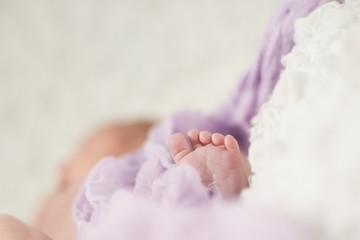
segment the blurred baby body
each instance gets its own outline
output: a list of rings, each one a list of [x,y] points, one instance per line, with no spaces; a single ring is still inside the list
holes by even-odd
[[[75,198],[78,193],[85,178],[93,166],[103,158],[109,156],[120,156],[135,150],[142,145],[147,136],[149,130],[153,124],[151,121],[135,121],[133,122],[117,122],[106,124],[87,137],[83,143],[73,155],[68,160],[63,162],[60,168],[57,184],[41,203],[40,207],[36,213],[33,225],[38,229],[45,233],[53,239],[58,240],[64,240],[73,239],[76,234],[76,226],[72,219],[71,209]]]

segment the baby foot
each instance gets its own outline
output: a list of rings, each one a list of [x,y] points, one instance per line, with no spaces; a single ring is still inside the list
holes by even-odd
[[[248,179],[251,173],[250,166],[246,158],[240,151],[239,145],[234,137],[230,135],[225,136],[221,134],[204,131],[199,132],[198,130],[192,129],[187,134],[188,141],[182,133],[175,133],[170,137],[169,146],[170,153],[177,165],[187,164],[192,166],[197,170],[204,185],[209,187],[213,186],[217,186],[225,198],[231,198],[239,196],[241,190],[249,186]]]

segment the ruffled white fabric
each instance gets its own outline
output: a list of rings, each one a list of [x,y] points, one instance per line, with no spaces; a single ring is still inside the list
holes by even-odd
[[[295,29],[295,46],[292,51],[283,61],[285,68],[270,100],[261,110],[255,119],[251,135],[250,159],[255,175],[252,179],[252,189],[244,195],[247,201],[255,201],[275,207],[310,229],[314,230],[314,239],[360,239],[360,148],[359,144],[360,130],[360,0],[349,0],[342,4],[331,2],[316,10],[309,16],[296,22]]]

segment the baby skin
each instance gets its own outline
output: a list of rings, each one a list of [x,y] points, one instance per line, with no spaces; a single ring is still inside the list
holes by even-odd
[[[187,133],[187,136],[181,133],[176,133],[171,136],[169,142],[169,151],[177,166],[185,164],[192,166],[198,171],[202,183],[207,187],[218,187],[218,188],[225,199],[230,199],[238,197],[243,189],[249,187],[249,183],[248,180],[251,173],[250,165],[245,155],[240,150],[240,148],[235,138],[230,135],[224,135],[217,133],[212,133],[205,131],[200,131],[193,129]]]

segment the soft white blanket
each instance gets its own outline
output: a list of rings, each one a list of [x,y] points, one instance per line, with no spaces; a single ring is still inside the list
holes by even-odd
[[[360,128],[360,70],[359,66],[360,52],[360,1],[349,0],[343,5],[333,2],[318,9],[310,16],[297,22],[295,38],[296,45],[292,52],[284,59],[285,69],[271,99],[262,109],[255,120],[255,126],[252,131],[252,143],[250,151],[250,159],[255,173],[252,188],[245,196],[249,201],[262,202],[278,209],[302,224],[316,231],[316,239],[360,239],[360,174],[360,148],[359,144]]]

